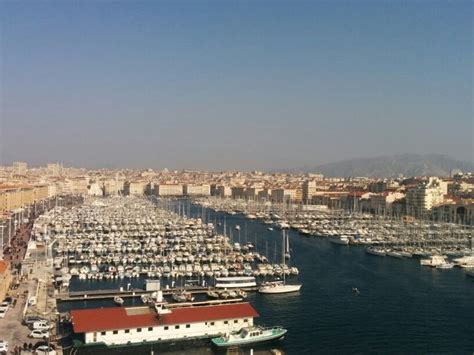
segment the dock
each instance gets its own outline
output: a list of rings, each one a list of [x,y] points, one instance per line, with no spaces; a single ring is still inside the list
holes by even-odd
[[[56,295],[56,299],[61,302],[87,300],[101,300],[112,299],[117,296],[124,298],[130,298],[139,297],[143,295],[149,295],[156,291],[148,291],[141,289],[137,289],[120,291],[115,289],[108,290],[99,290],[77,291],[64,292]],[[184,289],[188,292],[194,294],[204,294],[210,290],[214,291],[223,289],[201,287],[201,286],[185,287]],[[183,290],[183,288],[178,288],[166,288],[161,290],[164,296],[169,296],[176,292]],[[250,287],[246,288],[240,288],[248,292],[257,291],[257,287]]]

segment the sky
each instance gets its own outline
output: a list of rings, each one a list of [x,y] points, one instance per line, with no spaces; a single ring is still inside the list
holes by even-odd
[[[262,0],[178,1],[0,1],[0,165],[19,160],[35,165],[57,162],[79,167],[233,170],[268,170],[316,165],[346,159],[406,153],[442,153],[457,159],[473,161],[473,10],[471,1],[266,1]]]

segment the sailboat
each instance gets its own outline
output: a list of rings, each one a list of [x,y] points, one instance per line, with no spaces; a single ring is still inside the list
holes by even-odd
[[[284,233],[283,232],[284,238],[284,246],[285,244],[284,251],[284,258],[289,259],[290,259],[291,255],[290,254],[289,237],[288,234]]]
[[[275,281],[271,281],[262,283],[258,289],[258,293],[269,294],[276,294],[285,293],[296,292],[300,290],[303,284],[286,284],[285,273],[283,273],[283,280]],[[286,236],[284,228],[282,231],[282,257],[283,267],[285,266],[285,262]]]

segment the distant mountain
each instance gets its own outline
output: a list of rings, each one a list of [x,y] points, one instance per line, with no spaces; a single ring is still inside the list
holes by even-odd
[[[304,172],[310,172],[321,173],[327,176],[339,176],[343,177],[356,176],[379,177],[396,177],[401,174],[406,177],[417,176],[450,176],[452,169],[459,169],[464,172],[474,172],[474,162],[459,161],[441,154],[427,154],[423,155],[417,154],[402,154],[391,156],[383,156],[371,158],[364,158],[341,161],[322,165],[312,168],[305,167],[298,170]]]

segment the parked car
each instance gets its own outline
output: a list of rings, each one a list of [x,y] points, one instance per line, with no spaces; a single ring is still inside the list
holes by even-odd
[[[4,354],[8,353],[8,342],[1,340],[0,341],[0,353]]]
[[[5,298],[4,301],[5,302],[10,305],[12,305],[13,301],[13,297],[8,296],[8,297]]]
[[[4,318],[7,312],[5,309],[1,309],[3,310],[0,310],[0,318]]]
[[[50,335],[48,330],[44,330],[36,329],[38,330],[33,330],[28,336],[31,338],[37,338],[41,339],[45,338],[49,338]]]
[[[10,305],[9,304],[9,303],[5,301],[1,303],[0,304],[0,310],[4,310],[6,311],[8,310]]]
[[[33,325],[33,323],[40,321],[45,321],[45,319],[39,316],[27,316],[27,317],[23,319],[23,324],[29,326]]]
[[[36,349],[35,354],[42,355],[56,355],[56,351],[51,347],[47,345],[43,345],[41,346],[40,346]]]
[[[46,321],[42,320],[43,321],[37,321],[32,324],[31,327],[32,330],[49,330],[51,327],[50,323]]]

